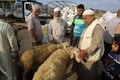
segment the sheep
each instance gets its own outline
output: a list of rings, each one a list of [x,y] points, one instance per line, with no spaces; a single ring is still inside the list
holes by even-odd
[[[71,51],[73,48],[72,46],[64,49],[59,49],[53,52],[51,56],[41,65],[35,73],[32,80],[63,80],[63,78],[66,72],[70,59],[70,55]]]
[[[21,58],[20,56],[20,61],[23,65],[24,67],[23,80],[28,80],[32,79],[32,77],[34,73],[41,64],[49,57],[52,53],[53,52],[58,49],[61,48],[65,47],[61,44],[44,44],[40,46],[35,46],[30,49],[29,49],[22,53]]]

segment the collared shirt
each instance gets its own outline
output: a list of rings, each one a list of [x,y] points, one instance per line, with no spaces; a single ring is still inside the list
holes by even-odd
[[[36,16],[31,13],[28,17],[26,21],[27,21],[28,29],[28,30],[33,29],[35,33],[35,35],[39,38],[37,39],[42,40],[42,35],[43,37],[42,30],[41,26],[40,21],[37,17],[38,16]],[[35,42],[34,38],[30,35],[31,42],[35,43],[33,42]]]
[[[64,36],[65,36],[65,32],[67,27],[68,26],[66,22],[65,22],[62,18],[60,22],[58,22],[53,19],[54,20],[51,20],[48,26],[48,36],[49,34],[48,38],[49,36],[49,41],[53,40],[53,39],[57,40],[55,41],[59,43],[63,42]]]

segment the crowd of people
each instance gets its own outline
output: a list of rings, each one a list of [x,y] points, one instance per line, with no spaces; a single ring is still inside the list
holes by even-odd
[[[72,28],[70,36],[70,45],[79,49],[78,55],[77,57],[82,61],[78,62],[74,60],[73,63],[73,71],[77,74],[78,80],[120,80],[120,9],[118,10],[117,15],[117,16],[110,20],[105,29],[96,17],[94,11],[90,9],[85,9],[83,4],[79,4],[77,7],[77,15],[74,17],[73,22],[70,27]],[[5,18],[4,12],[0,7],[0,80],[19,80],[17,74],[13,60],[13,59],[18,62],[20,57],[18,52],[20,47],[19,42],[20,44],[20,42],[17,37],[17,33],[13,26],[13,22],[14,24],[16,17],[12,14],[11,14],[7,16],[7,20],[5,22],[4,16]],[[69,27],[66,21],[61,18],[61,9],[58,7],[56,7],[53,12],[53,19],[49,22],[48,27],[48,35],[49,43],[53,44],[57,44],[65,42],[65,36],[67,27]],[[33,47],[34,46],[39,46],[43,44],[42,41],[43,37],[44,37],[41,26],[40,21],[38,18],[38,14],[39,15],[41,11],[39,6],[35,4],[32,8],[31,12],[26,21],[28,28],[29,36]]]

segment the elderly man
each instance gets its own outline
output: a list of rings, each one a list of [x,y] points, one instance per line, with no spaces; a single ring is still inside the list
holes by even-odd
[[[65,32],[68,25],[62,18],[61,20],[61,16],[60,7],[59,9],[58,7],[54,9],[54,19],[53,19],[49,22],[48,29],[48,33],[49,37],[48,35],[50,43],[56,44],[57,43],[62,43],[64,40]]]
[[[87,9],[89,10],[85,10],[83,13],[83,20],[84,20],[86,24],[86,28],[83,32],[78,46],[79,50],[78,56],[77,57],[82,60],[80,62],[78,65],[78,68],[76,74],[77,72],[78,78],[78,80],[99,80],[98,78],[98,74],[100,65],[99,61],[102,56],[104,52],[104,48],[103,39],[104,30],[97,19],[95,19],[95,14],[93,10]]]
[[[0,80],[17,80],[17,79],[14,66],[12,60],[11,54],[14,53],[13,58],[17,60],[18,60],[19,57],[18,52],[18,48],[16,38],[14,34],[14,31],[12,27],[7,23],[3,20],[4,16],[3,18],[4,12],[0,7]]]
[[[40,13],[40,7],[37,5],[33,5],[31,14],[29,15],[26,21],[28,26],[28,29],[30,36],[31,41],[33,46],[40,45],[42,44],[42,40],[43,36],[42,30],[40,22],[41,21],[37,18]]]

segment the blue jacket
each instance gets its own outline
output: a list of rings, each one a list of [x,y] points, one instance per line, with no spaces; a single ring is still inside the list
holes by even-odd
[[[108,55],[109,61],[106,62],[108,62],[107,65],[106,71],[108,71],[116,76],[119,76],[120,74],[120,53],[115,52],[111,51]]]

